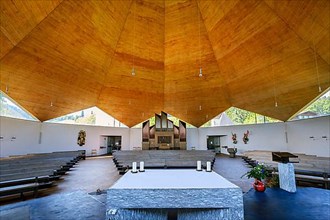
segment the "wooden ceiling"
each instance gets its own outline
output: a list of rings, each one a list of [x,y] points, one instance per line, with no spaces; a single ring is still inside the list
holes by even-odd
[[[22,106],[42,121],[94,106],[98,107],[130,127],[143,121],[157,113],[164,111],[198,127],[228,108],[233,106],[285,121],[295,114],[311,101],[320,95],[319,85],[323,91],[329,89],[330,51],[330,0],[324,0],[184,0],[44,0],[1,0],[1,36],[0,61],[1,89]],[[199,67],[202,67],[203,76],[199,77]],[[133,66],[135,70],[135,76],[131,74]]]

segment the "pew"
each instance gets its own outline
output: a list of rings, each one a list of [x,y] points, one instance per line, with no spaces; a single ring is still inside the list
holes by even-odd
[[[65,151],[49,153],[17,155],[4,158],[0,158],[0,197],[3,197],[11,195],[19,194],[22,199],[24,198],[24,193],[29,192],[33,192],[33,196],[37,196],[38,190],[46,189],[53,186],[54,181],[58,180],[60,176],[65,174],[71,168],[80,160],[85,158],[85,151],[79,150],[81,151],[71,151],[65,152]]]
[[[215,153],[211,151],[187,151],[165,150],[159,150],[157,151],[117,151],[113,153],[113,160],[120,174],[123,174],[132,167],[132,162],[137,162],[144,161],[144,165],[146,169],[159,169],[168,168],[172,169],[177,168],[196,168],[196,161],[202,161],[202,166],[206,168],[206,162],[210,160],[212,167],[215,160]],[[137,163],[137,167],[139,168],[139,163]]]
[[[24,199],[24,193],[29,192],[33,192],[33,196],[36,197],[38,192],[38,190],[45,189],[50,187],[53,186],[53,182],[47,177],[37,177],[33,178],[30,178],[22,179],[14,181],[5,181],[0,183],[0,197],[2,197],[16,194],[20,194],[21,199]]]

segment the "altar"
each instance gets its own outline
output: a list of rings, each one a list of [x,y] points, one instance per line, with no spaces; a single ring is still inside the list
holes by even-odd
[[[129,171],[112,186],[107,192],[107,203],[106,220],[112,220],[131,219],[140,220],[160,220],[175,219],[186,220],[233,219],[237,220],[244,219],[243,200],[242,190],[237,186],[227,180],[215,172],[197,171],[194,169],[174,169],[172,170],[160,169],[158,170],[146,170],[143,172],[133,173]]]

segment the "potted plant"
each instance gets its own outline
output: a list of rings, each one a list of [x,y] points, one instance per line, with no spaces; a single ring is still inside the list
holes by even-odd
[[[269,176],[270,176],[269,167],[268,167],[261,163],[262,164],[257,163],[255,167],[254,167],[249,171],[242,176],[242,177],[246,176],[249,178],[254,178],[255,180],[253,184],[254,189],[257,191],[261,192],[265,191],[266,188],[264,182],[262,182],[262,179],[264,179]]]

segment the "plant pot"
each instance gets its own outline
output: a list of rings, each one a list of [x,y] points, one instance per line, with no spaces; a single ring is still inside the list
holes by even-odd
[[[253,184],[254,189],[259,192],[264,192],[266,188],[265,184],[261,181],[259,180],[255,180],[255,182]]]

